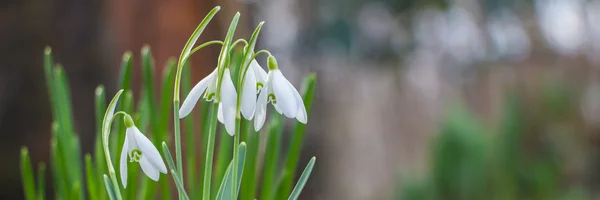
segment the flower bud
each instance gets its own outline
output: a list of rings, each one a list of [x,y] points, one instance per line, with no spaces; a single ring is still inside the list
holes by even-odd
[[[270,55],[268,58],[268,68],[269,70],[273,70],[278,69],[278,65],[276,60],[274,56]]]

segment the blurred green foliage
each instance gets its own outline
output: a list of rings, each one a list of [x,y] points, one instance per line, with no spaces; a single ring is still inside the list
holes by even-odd
[[[573,86],[557,80],[562,79],[551,78],[542,80],[538,91],[531,95],[524,95],[523,88],[506,94],[499,121],[492,128],[475,117],[466,106],[457,106],[450,108],[444,117],[438,134],[434,136],[430,148],[431,152],[430,169],[420,178],[404,179],[396,199],[425,200],[444,199],[451,200],[474,199],[491,199],[495,200],[516,199],[546,200],[553,199],[593,199],[585,178],[589,171],[572,169],[573,163],[570,159],[578,152],[573,150],[588,145],[585,134],[580,134],[581,130],[563,127],[576,127],[582,124],[573,123],[573,112],[577,107],[577,92]]]

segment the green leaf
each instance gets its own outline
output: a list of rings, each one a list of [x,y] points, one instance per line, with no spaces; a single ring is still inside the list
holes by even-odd
[[[156,102],[154,79],[154,70],[155,68],[154,59],[151,53],[150,47],[146,45],[141,50],[142,63],[143,87],[145,98],[147,102],[146,108],[149,112],[150,123],[152,140],[155,145],[160,141],[164,141],[164,134],[160,134],[158,113],[156,109],[159,106]]]
[[[95,173],[94,173],[92,160],[90,154],[86,154],[85,157],[86,181],[87,179],[87,189],[89,197],[90,200],[93,200],[98,199],[99,195],[98,194]]]
[[[313,169],[314,165],[316,161],[316,157],[313,157],[309,162],[306,167],[299,179],[291,194],[288,199],[289,200],[297,200],[304,187],[307,181],[310,176]]]
[[[208,24],[216,14],[221,8],[220,6],[216,6],[209,12],[194,31],[186,43],[184,47],[180,56],[178,66],[179,64],[179,68],[181,68],[185,62],[186,62],[190,55],[191,50],[192,50],[194,45]],[[180,77],[179,74],[178,77]]]
[[[283,170],[282,180],[281,185],[281,190],[279,190],[276,199],[283,199],[290,193],[295,175],[298,165],[298,160],[300,157],[300,152],[304,138],[306,128],[306,124],[296,122],[296,126],[294,132],[291,136],[292,137],[290,143],[288,152],[286,158],[285,166]],[[316,86],[316,75],[313,73],[305,77],[303,87],[303,101],[307,112],[307,116],[310,116],[311,109],[313,102],[315,94]]]
[[[233,137],[229,136],[225,131],[225,127],[221,125],[221,128],[219,129],[220,133],[218,137],[218,147],[216,163],[214,167],[215,169],[213,174],[213,178],[212,183],[216,185],[222,182],[228,166],[230,162],[233,155],[231,146],[229,145],[233,143]],[[215,187],[216,188],[212,188],[212,193],[217,192],[219,188]]]
[[[249,68],[248,67],[252,60],[252,58],[254,54],[254,50],[257,40],[259,34],[261,29],[264,24],[264,21],[259,23],[257,27],[255,29],[251,37],[249,42],[244,51],[245,53],[241,63],[244,64],[239,68],[245,70],[241,71],[243,70],[238,70],[238,78],[240,77],[245,77],[245,73]],[[242,79],[238,79],[237,84],[238,82],[238,88],[243,88],[244,80],[243,78]],[[240,105],[241,98],[237,98],[237,105]],[[238,95],[241,95],[241,91],[239,93]]]
[[[232,193],[232,186],[233,182],[232,169],[233,160],[232,159],[227,169],[219,188],[217,195],[217,200],[224,200],[235,199],[231,197]],[[238,175],[237,184],[238,191],[235,193],[239,193],[239,190],[241,182],[241,178],[243,174],[244,165],[245,161],[246,153],[246,146],[245,142],[241,142],[238,149],[238,162],[237,160],[238,166]]]
[[[176,167],[174,163],[173,159],[166,143],[164,142],[162,143],[163,153],[166,159],[171,172],[171,174],[177,187],[179,194],[184,196],[185,198],[189,200],[189,198],[186,192],[182,182],[181,179],[178,178],[176,171],[175,172]]]
[[[95,107],[96,127],[96,131],[97,131],[95,139],[94,153],[95,167],[96,169],[97,185],[102,185],[103,181],[100,177],[107,171],[105,157],[103,153],[102,144],[102,129],[103,121],[102,123],[104,113],[106,109],[106,99],[104,86],[100,85],[96,88],[95,95]],[[105,192],[97,192],[98,199],[105,199]]]
[[[66,168],[65,170],[63,159],[60,153],[60,150],[56,140],[57,140],[54,135],[51,139],[50,144],[51,150],[50,148],[51,156],[51,164],[53,171],[53,176],[56,195],[58,197],[64,198],[68,193],[67,188],[68,182],[67,184]],[[52,128],[53,136],[58,130],[58,124],[53,122]]]
[[[113,189],[114,187],[106,174],[105,175],[104,173],[103,178],[105,185],[106,190],[108,195],[110,199],[111,200],[116,200],[117,198],[115,193]]]
[[[221,95],[220,88],[222,79],[224,71],[227,66],[229,59],[229,52],[230,47],[239,19],[240,14],[239,12],[234,15],[232,22],[231,22],[227,33],[220,52],[218,60],[218,76],[216,96],[217,96],[217,100],[220,100],[220,93]]]
[[[169,142],[170,138],[167,134],[169,131],[168,127],[169,125],[169,120],[170,112],[172,107],[171,96],[173,93],[173,87],[175,75],[175,69],[177,62],[174,58],[170,57],[163,69],[162,75],[161,92],[160,99],[159,122],[158,130],[161,134],[162,141]],[[159,184],[162,186],[162,191],[163,199],[170,198],[170,190],[171,188],[166,180],[167,179],[162,179]]]
[[[37,186],[36,184],[37,192],[37,200],[44,200],[45,198],[46,193],[45,192],[45,175],[46,167],[45,163],[41,163],[38,165],[37,182]]]
[[[259,132],[254,131],[253,123],[250,121],[243,121],[242,125],[243,135],[243,139],[247,144],[247,151],[246,162],[243,174],[242,183],[240,190],[240,199],[255,199],[256,188],[257,180],[257,169],[258,153],[260,142],[260,136]]]
[[[281,135],[283,126],[282,121],[282,117],[278,114],[273,114],[270,123],[267,128],[268,131],[267,148],[265,153],[263,171],[263,177],[261,195],[261,199],[265,200],[269,200],[274,199],[276,192],[276,182],[277,166],[278,162],[279,152],[281,141]]]
[[[132,52],[128,51],[123,54],[122,61],[122,63],[120,71],[119,83],[118,88],[122,89],[126,91],[131,89],[132,81],[133,59]]]
[[[25,196],[27,200],[35,200],[36,198],[36,192],[34,179],[32,166],[28,151],[26,147],[22,147],[21,150],[21,175],[24,192]]]
[[[168,133],[168,128],[170,112],[172,107],[171,97],[173,90],[173,86],[175,75],[176,60],[174,58],[170,58],[167,62],[163,71],[162,76],[161,93],[160,112],[160,116],[159,121],[160,123],[158,131],[163,133]],[[169,142],[169,139],[166,134],[164,134],[161,141]]]

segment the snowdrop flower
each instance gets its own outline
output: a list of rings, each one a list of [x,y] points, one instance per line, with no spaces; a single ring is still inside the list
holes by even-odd
[[[159,152],[149,139],[143,134],[139,130],[134,124],[133,121],[129,115],[125,115],[124,119],[126,128],[126,132],[125,141],[121,152],[120,163],[120,174],[123,187],[126,188],[127,184],[127,159],[129,156],[129,162],[139,162],[143,172],[151,179],[155,181],[159,181],[159,172],[167,175],[167,169]]]
[[[224,124],[227,132],[232,136],[235,132],[236,104],[237,98],[237,94],[232,80],[230,76],[230,70],[226,68],[223,74],[220,91],[221,91],[218,108],[218,118],[220,122]],[[184,101],[179,112],[180,119],[186,117],[192,110],[202,94],[204,94],[204,98],[207,101],[215,101],[218,84],[218,69],[215,69],[214,71],[195,85],[190,92]]]
[[[265,86],[262,89],[258,97],[255,114],[254,125],[255,131],[260,130],[264,124],[266,117],[266,107],[268,102],[270,102],[276,110],[279,113],[289,118],[296,118],[300,123],[307,124],[307,113],[302,99],[300,95],[293,85],[287,80],[278,68],[276,60],[273,56],[269,56],[268,61],[268,66],[269,70]]]
[[[252,60],[244,76],[244,82],[241,95],[241,111],[243,116],[248,120],[252,120],[254,116],[256,106],[257,96],[261,89],[265,86],[266,82],[267,74],[263,68],[258,64],[256,60]]]

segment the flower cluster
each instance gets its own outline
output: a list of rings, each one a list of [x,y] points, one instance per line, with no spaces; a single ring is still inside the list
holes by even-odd
[[[225,125],[226,130],[230,135],[234,135],[235,131],[235,118],[240,117],[239,112],[247,120],[254,120],[254,127],[255,131],[259,131],[262,127],[266,119],[266,114],[267,104],[270,102],[277,112],[289,118],[296,118],[299,122],[307,124],[307,113],[302,99],[299,93],[296,89],[285,77],[279,69],[275,57],[269,55],[268,60],[268,73],[253,59],[245,69],[244,78],[239,80],[243,82],[240,98],[240,105],[237,104],[238,94],[231,78],[230,71],[227,67],[222,77],[218,77],[218,69],[216,69],[210,74],[195,85],[183,102],[179,114],[180,118],[183,118],[190,114],[193,108],[202,95],[206,101],[212,101],[218,104],[218,121]],[[215,93],[220,90],[219,95]],[[220,85],[218,80],[222,80]]]

